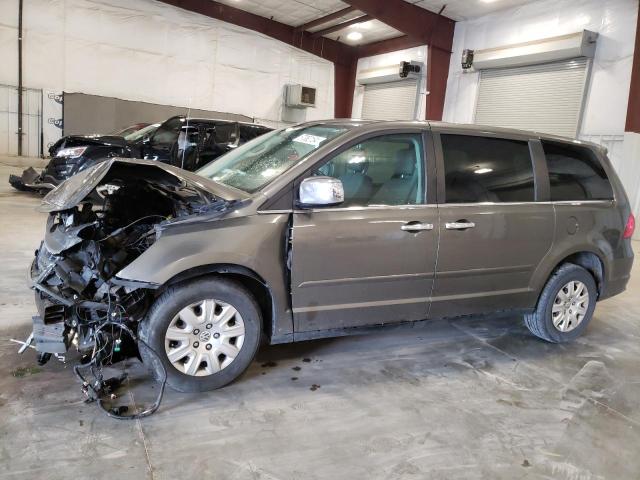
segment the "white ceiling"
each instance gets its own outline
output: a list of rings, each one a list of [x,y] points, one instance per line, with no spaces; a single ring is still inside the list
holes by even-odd
[[[341,1],[337,0],[215,0],[221,3],[240,9],[293,26],[301,25],[349,6]]]
[[[404,0],[436,13],[446,4],[446,7],[442,14],[452,19],[457,21],[475,18],[494,12],[505,9],[530,3],[536,0]]]
[[[228,5],[293,26],[298,26],[345,8],[349,5],[339,0],[216,0],[219,2]],[[536,0],[404,0],[427,10],[437,13],[446,4],[443,15],[458,21],[477,17],[504,9],[529,3]],[[396,37],[404,35],[403,33],[377,20],[372,20],[360,24],[356,24],[336,32],[324,36],[351,45],[365,44]],[[310,31],[317,31],[361,15],[361,12],[352,12],[330,23],[316,27]],[[360,31],[364,37],[358,41],[347,40],[347,35],[352,31]]]

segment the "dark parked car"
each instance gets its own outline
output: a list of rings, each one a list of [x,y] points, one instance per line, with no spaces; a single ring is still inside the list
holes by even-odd
[[[97,159],[106,149],[106,154],[115,146],[128,142],[132,143],[142,138],[142,135],[136,137],[136,132],[151,132],[158,128],[159,124],[151,125],[147,123],[139,123],[107,135],[94,134],[88,135],[69,135],[61,138],[48,148],[49,154],[52,158],[42,171],[38,172],[32,167],[26,168],[20,176],[10,174],[9,183],[15,188],[22,191],[36,191],[45,192],[53,188],[63,180],[79,170],[89,157],[91,153],[95,154]],[[82,155],[90,146],[91,148],[87,155]]]
[[[48,148],[48,152],[51,157],[55,157],[57,153],[60,149],[86,145],[87,140],[100,139],[106,141],[110,138],[117,137],[115,138],[126,137],[151,125],[147,123],[138,123],[106,135],[97,134],[85,135],[69,135],[61,138]],[[157,123],[155,128],[160,125]]]
[[[630,241],[635,226],[627,197],[604,149],[594,144],[522,131],[438,123],[333,121],[298,125],[260,136],[194,173],[156,162],[110,159],[78,174],[43,199],[43,210],[50,213],[44,242],[36,254],[31,273],[40,315],[34,318],[35,348],[43,355],[65,352],[73,339],[91,356],[93,366],[105,363],[127,341],[138,347],[145,363],[178,391],[201,391],[221,387],[238,377],[252,361],[262,338],[273,344],[325,337],[438,318],[506,311],[521,313],[532,334],[551,342],[569,342],[586,330],[598,301],[624,291],[634,258]]]
[[[189,118],[177,115],[160,124],[147,125],[124,136],[114,135],[67,136],[56,143],[50,150],[53,157],[43,171],[39,173],[32,168],[26,169],[21,177],[11,175],[9,181],[18,190],[49,190],[73,175],[97,163],[113,157],[150,159],[178,166],[188,170],[194,170],[243,143],[272,129],[262,125],[224,120]]]

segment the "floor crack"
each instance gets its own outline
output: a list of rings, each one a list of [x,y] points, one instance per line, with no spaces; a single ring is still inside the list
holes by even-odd
[[[147,442],[146,437],[144,433],[140,419],[135,420],[140,437],[142,441],[145,453],[145,456],[151,480],[154,480],[154,470],[151,461]],[[128,391],[129,395],[131,399],[133,405],[134,411],[137,411],[135,400],[132,391]]]

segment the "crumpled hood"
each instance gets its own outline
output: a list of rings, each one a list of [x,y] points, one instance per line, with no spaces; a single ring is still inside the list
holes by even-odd
[[[100,145],[124,147],[128,144],[124,137],[112,135],[70,135],[65,138],[65,147],[70,146],[93,145]]]
[[[109,177],[125,171],[128,176],[137,175],[145,179],[159,176],[182,184],[200,191],[205,192],[228,201],[238,201],[248,199],[249,195],[244,192],[225,186],[191,172],[169,165],[155,161],[119,158],[113,158],[97,164],[71,177],[63,182],[45,196],[38,210],[44,212],[54,212],[66,210],[74,207],[83,201],[103,180],[108,181]]]

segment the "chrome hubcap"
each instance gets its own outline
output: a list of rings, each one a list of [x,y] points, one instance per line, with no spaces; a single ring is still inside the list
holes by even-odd
[[[589,294],[586,285],[579,281],[570,281],[561,288],[557,294],[552,309],[552,319],[554,327],[561,332],[568,332],[576,328],[585,318],[589,305]]]
[[[167,357],[174,367],[183,373],[193,376],[207,376],[220,371],[232,363],[241,350],[245,334],[244,324],[241,315],[232,305],[215,299],[206,300],[192,304],[180,310],[170,323],[165,334],[165,350]]]

